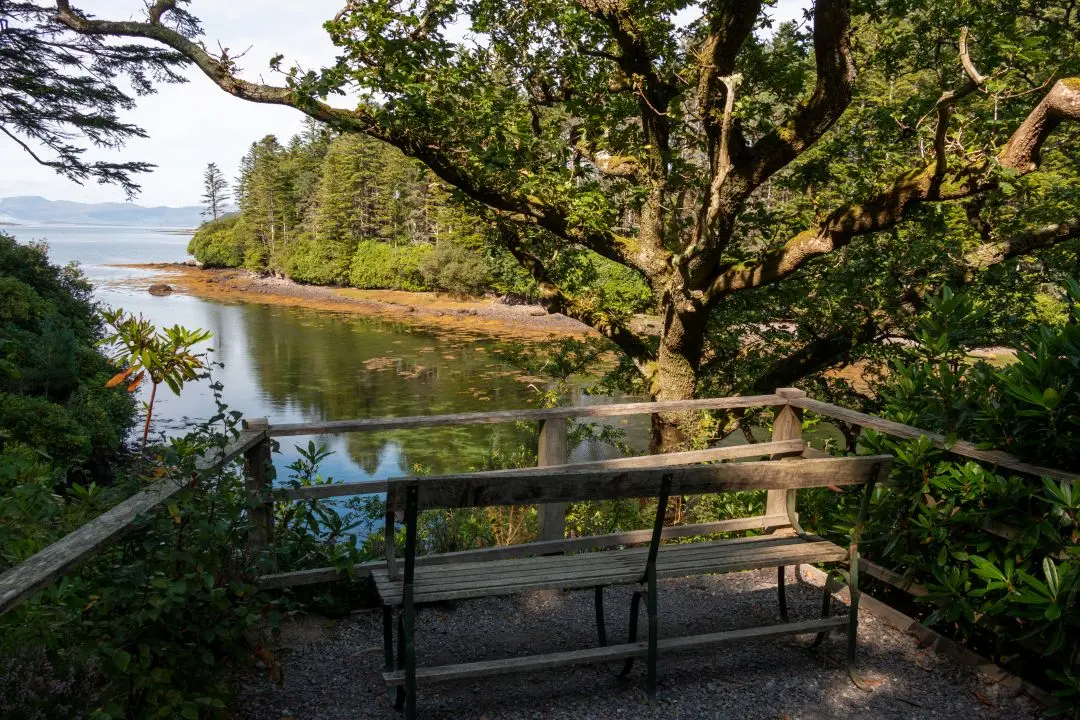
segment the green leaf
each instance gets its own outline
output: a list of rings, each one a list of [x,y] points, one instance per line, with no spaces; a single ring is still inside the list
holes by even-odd
[[[989,579],[995,579],[1006,583],[1008,579],[1005,574],[992,563],[984,558],[978,556],[972,555],[970,560],[975,567],[973,571],[978,576]]]
[[[113,662],[116,668],[123,672],[127,671],[132,659],[131,655],[126,651],[118,649],[114,651],[112,656]]]
[[[1058,568],[1049,557],[1045,557],[1042,562],[1043,571],[1046,578],[1050,596],[1056,598],[1058,594],[1059,582]]]

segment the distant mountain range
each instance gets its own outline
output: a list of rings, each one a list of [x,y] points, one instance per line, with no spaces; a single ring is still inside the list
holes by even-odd
[[[73,225],[136,226],[158,228],[195,228],[207,218],[201,215],[202,208],[197,206],[175,207],[162,206],[146,207],[130,203],[83,203],[68,201],[55,201],[37,196],[0,197],[0,223],[10,223],[26,225],[53,224]]]

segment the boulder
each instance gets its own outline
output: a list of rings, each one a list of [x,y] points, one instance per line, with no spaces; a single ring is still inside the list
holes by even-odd
[[[168,295],[172,293],[173,289],[170,285],[162,283],[149,285],[148,291],[151,295],[160,296]]]

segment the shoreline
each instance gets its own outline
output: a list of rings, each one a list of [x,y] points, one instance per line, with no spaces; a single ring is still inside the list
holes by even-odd
[[[288,279],[259,275],[251,271],[232,268],[206,268],[180,263],[133,263],[112,266],[150,271],[151,275],[117,281],[120,285],[146,290],[153,284],[166,283],[179,293],[222,302],[251,302],[347,313],[400,321],[433,329],[467,330],[489,335],[529,340],[546,339],[552,336],[577,337],[596,335],[596,331],[577,321],[560,314],[551,314],[538,305],[509,305],[490,298],[461,300],[431,292],[414,292],[391,290],[364,290],[300,284]]]

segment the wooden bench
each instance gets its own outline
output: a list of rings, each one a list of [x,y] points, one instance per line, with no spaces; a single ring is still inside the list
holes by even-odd
[[[891,456],[872,456],[810,459],[790,456],[802,443],[779,443],[789,457],[767,461],[680,465],[680,461],[699,463],[703,452],[719,453],[712,457],[751,457],[777,451],[777,443],[626,459],[621,467],[597,469],[586,464],[422,478],[390,479],[387,497],[387,563],[371,573],[383,603],[385,680],[394,689],[395,705],[410,720],[416,717],[417,684],[623,659],[626,672],[636,657],[647,658],[647,696],[654,701],[659,652],[699,648],[739,640],[816,633],[815,646],[829,632],[848,627],[848,663],[853,679],[858,607],[857,542],[875,483],[888,477]],[[506,659],[417,668],[414,628],[417,604],[512,594],[540,589],[576,589],[594,587],[599,647]],[[608,543],[616,548],[572,554],[548,554],[583,547],[582,538],[514,546],[514,558],[485,560],[485,551],[455,554],[454,563],[417,562],[417,522],[422,510],[657,497],[657,512],[652,530],[601,537],[591,547]],[[780,624],[684,637],[660,637],[657,580],[777,566]],[[756,528],[769,534],[731,539],[663,545],[664,536],[685,535],[664,525],[669,497],[751,490],[786,490],[786,512],[711,524],[703,532]],[[784,585],[784,567],[795,564],[849,562],[850,611],[847,617],[830,617],[831,596],[826,586],[821,619],[788,623]],[[796,515],[796,491],[801,488],[864,485],[862,506],[848,549],[802,531]],[[642,583],[632,597],[629,642],[608,646],[603,613],[603,587]],[[395,513],[404,510],[405,546],[401,569],[393,549]],[[648,637],[639,643],[636,638],[639,604],[644,597],[648,618]],[[394,609],[398,611],[396,653],[394,637]],[[648,542],[647,547],[625,547],[635,542]]]

